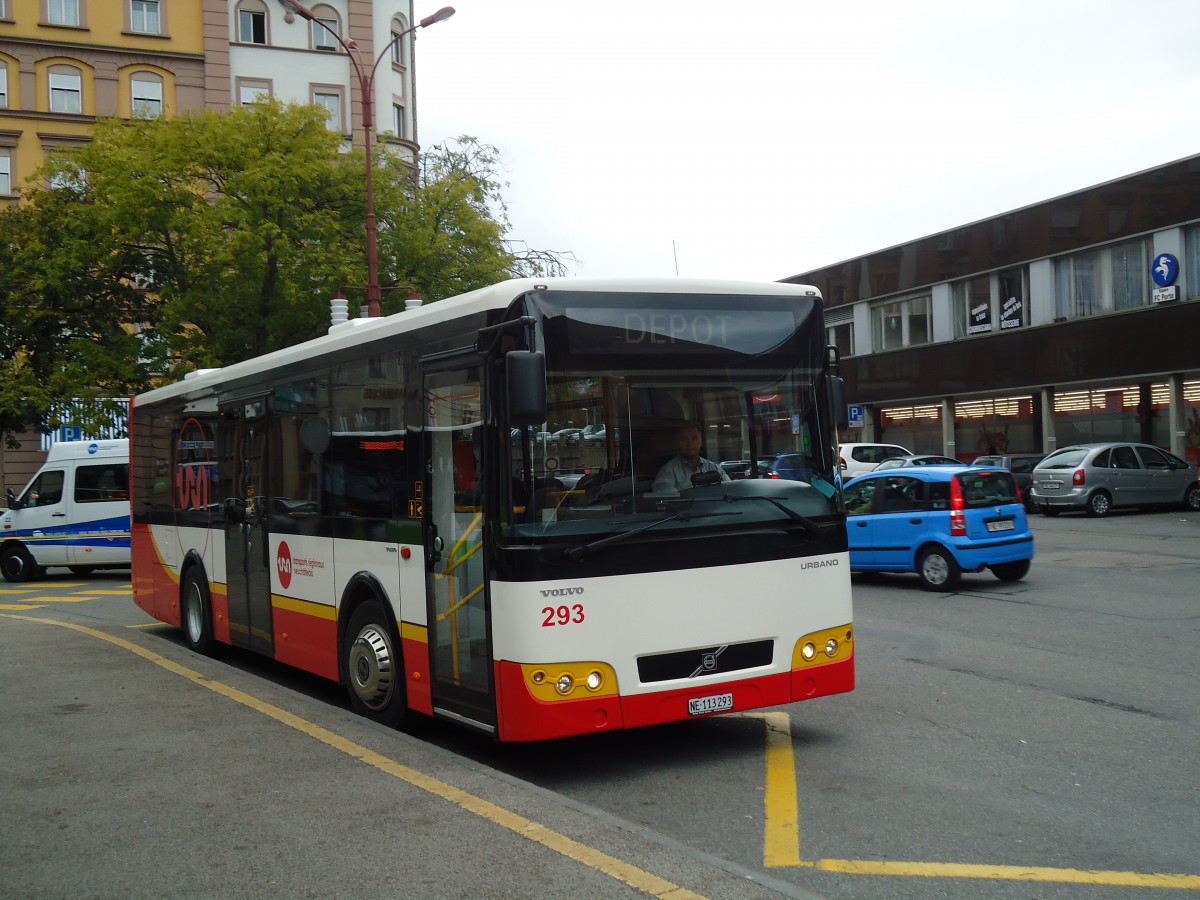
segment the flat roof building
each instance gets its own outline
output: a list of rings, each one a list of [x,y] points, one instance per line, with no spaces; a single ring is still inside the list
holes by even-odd
[[[845,439],[900,443],[919,453],[944,453],[967,461],[987,452],[1045,452],[1086,440],[1136,440],[1155,444],[1200,464],[1200,155],[784,279],[818,286],[825,297],[829,339],[842,355],[848,402],[864,407],[861,423]]]

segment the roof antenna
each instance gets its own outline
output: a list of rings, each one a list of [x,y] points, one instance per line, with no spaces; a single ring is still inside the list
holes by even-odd
[[[679,274],[678,259],[674,238],[672,241],[672,245],[675,267],[675,273],[678,278]]]

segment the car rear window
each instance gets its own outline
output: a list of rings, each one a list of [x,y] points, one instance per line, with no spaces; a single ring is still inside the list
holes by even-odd
[[[1061,469],[1073,469],[1082,463],[1088,452],[1086,448],[1070,448],[1055,452],[1038,464],[1038,468]]]
[[[998,470],[975,473],[961,473],[955,476],[961,488],[965,507],[971,508],[999,504],[1018,503],[1014,480],[1008,472]]]

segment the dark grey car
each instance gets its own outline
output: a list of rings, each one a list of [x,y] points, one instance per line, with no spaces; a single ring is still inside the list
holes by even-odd
[[[1091,516],[1103,516],[1114,508],[1156,505],[1182,505],[1191,511],[1200,511],[1200,485],[1195,467],[1180,458],[1151,445],[1129,442],[1086,443],[1064,448],[1049,455],[1034,468],[1029,496],[1032,503],[1045,514],[1053,516],[1064,510],[1083,509]]]
[[[1015,453],[980,456],[975,459],[972,464],[978,466],[995,466],[1008,469],[1013,475],[1020,490],[1027,510],[1033,510],[1037,507],[1029,495],[1029,489],[1031,485],[1033,468],[1044,459],[1046,454],[1038,453]]]

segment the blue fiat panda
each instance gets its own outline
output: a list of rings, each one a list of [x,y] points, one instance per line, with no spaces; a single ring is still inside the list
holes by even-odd
[[[957,588],[963,572],[979,572],[987,568],[1002,581],[1018,581],[1028,573],[1034,553],[1034,542],[1020,494],[1011,472],[1000,468],[963,466],[906,468],[864,474],[848,482],[844,490],[851,569],[856,571],[915,572],[923,589],[948,592]]]

